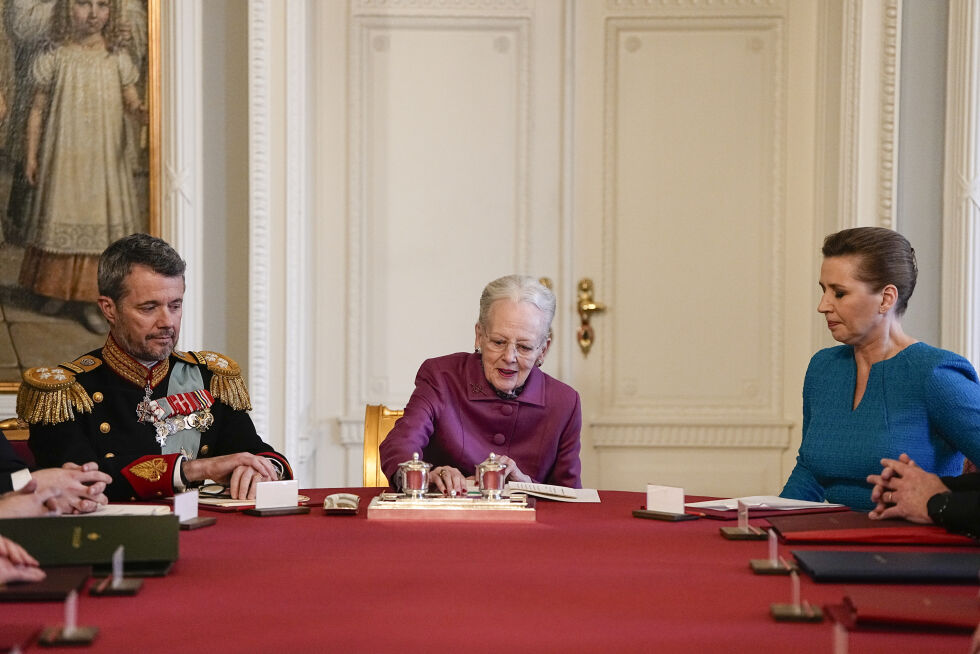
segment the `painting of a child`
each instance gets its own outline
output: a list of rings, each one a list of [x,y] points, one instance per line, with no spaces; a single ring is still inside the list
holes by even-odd
[[[51,17],[50,46],[36,55],[30,70],[35,90],[27,121],[24,174],[32,189],[24,229],[26,247],[18,280],[25,288],[46,299],[40,310],[51,315],[62,311],[66,302],[78,302],[84,324],[96,332],[104,327],[95,304],[98,294],[96,275],[99,254],[111,242],[127,234],[148,229],[142,220],[134,181],[133,160],[126,154],[134,131],[127,128],[127,120],[146,121],[146,109],[138,94],[139,70],[122,44],[117,21],[120,0],[58,0]]]

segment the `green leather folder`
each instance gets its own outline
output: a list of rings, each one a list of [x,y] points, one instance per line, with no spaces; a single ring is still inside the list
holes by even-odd
[[[179,524],[177,516],[171,514],[151,516],[60,516],[29,518],[0,519],[0,535],[19,543],[44,567],[64,565],[92,565],[97,573],[110,571],[112,556],[118,546],[123,544],[125,575],[130,576],[157,576],[166,574],[178,558]]]

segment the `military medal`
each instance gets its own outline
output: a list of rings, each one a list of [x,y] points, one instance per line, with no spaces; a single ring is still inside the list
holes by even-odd
[[[212,426],[214,418],[209,409],[213,404],[214,400],[212,395],[206,390],[202,389],[196,391],[171,395],[161,399],[148,402],[146,408],[149,418],[153,422],[156,433],[156,439],[162,448],[170,435],[188,429],[194,429],[202,433]]]
[[[140,403],[136,406],[136,413],[139,423],[152,421],[153,417],[153,413],[151,407],[151,397],[152,389],[150,383],[150,379],[148,378],[146,383],[144,397]]]

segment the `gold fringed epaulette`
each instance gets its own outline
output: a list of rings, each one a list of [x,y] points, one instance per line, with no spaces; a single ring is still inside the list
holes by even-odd
[[[25,370],[17,399],[16,408],[19,418],[31,424],[56,424],[74,419],[76,410],[82,413],[92,412],[93,403],[87,392],[76,379],[74,372],[61,368],[36,367]]]
[[[208,351],[202,351],[193,353],[198,360],[207,365],[208,369],[213,373],[209,389],[212,396],[237,410],[251,410],[252,406],[245,382],[242,378],[240,366],[235,361],[219,353]]]

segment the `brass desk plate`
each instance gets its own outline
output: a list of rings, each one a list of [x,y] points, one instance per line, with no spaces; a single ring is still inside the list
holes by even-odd
[[[770,605],[770,613],[774,620],[779,621],[802,622],[822,622],[823,618],[822,610],[803,601],[802,605],[797,605],[786,603],[774,603]]]
[[[536,522],[535,498],[519,494],[497,500],[468,496],[459,497],[429,496],[421,498],[413,498],[397,493],[383,493],[371,500],[367,510],[367,519],[398,520],[469,521],[498,522]]]
[[[750,559],[750,567],[755,574],[782,575],[788,575],[795,571],[798,572],[798,568],[794,562],[781,559],[774,563],[768,559]]]

